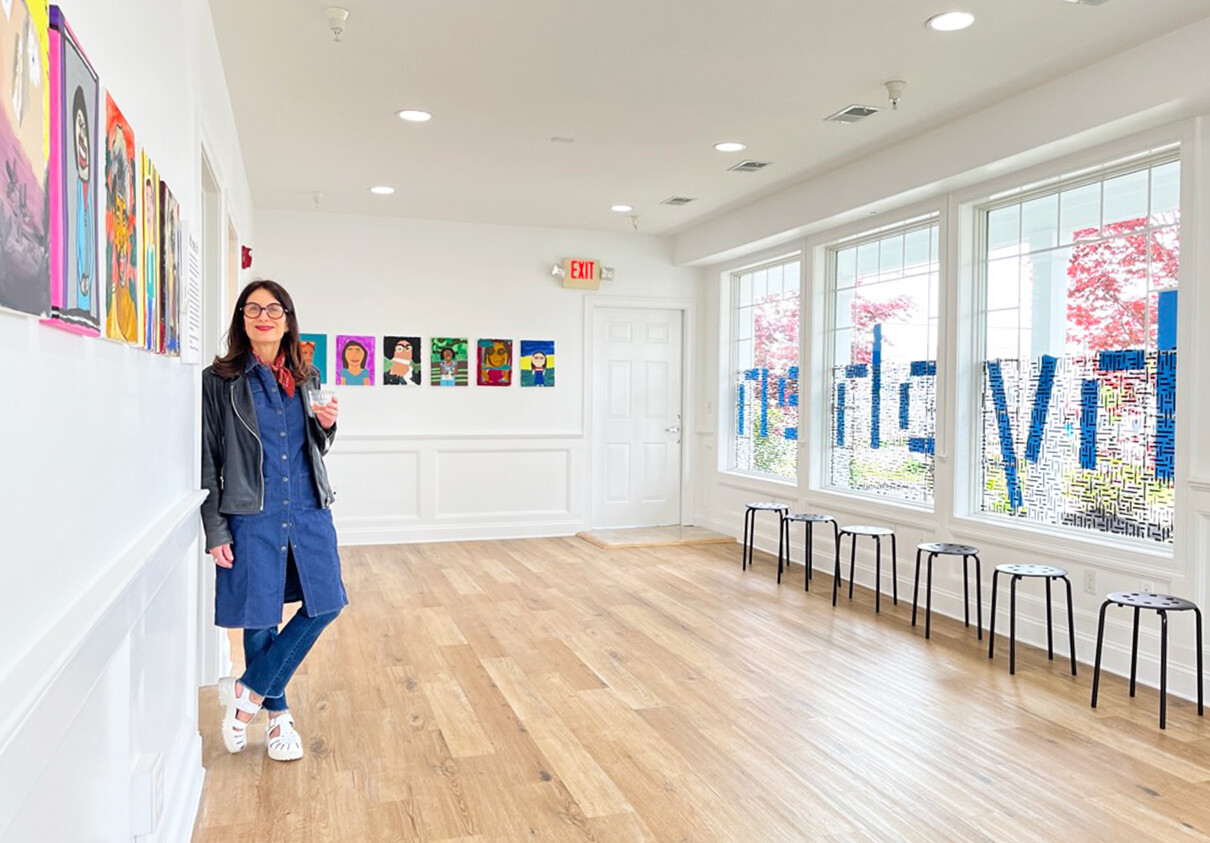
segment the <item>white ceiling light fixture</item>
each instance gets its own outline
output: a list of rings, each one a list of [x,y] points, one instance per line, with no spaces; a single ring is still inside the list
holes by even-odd
[[[884,83],[888,93],[888,97],[891,103],[892,110],[898,110],[898,105],[902,97],[906,82],[902,80],[890,80]]]
[[[328,7],[325,12],[329,28],[333,34],[334,42],[341,42],[343,33],[349,16],[349,11],[341,7]]]
[[[714,145],[714,150],[721,152],[736,152],[745,150],[747,148],[745,144],[737,142],[722,142]]]
[[[395,188],[388,186],[374,186],[369,189],[372,194],[383,196],[395,194]]]
[[[611,206],[610,210],[616,213],[629,213],[633,211],[633,207],[629,205],[623,204],[616,204]]]
[[[418,123],[429,122],[432,118],[432,113],[418,109],[405,109],[397,112],[397,116],[404,121]]]
[[[927,27],[936,31],[947,32],[959,31],[970,27],[975,19],[972,13],[956,11],[939,14],[929,18],[926,22]]]

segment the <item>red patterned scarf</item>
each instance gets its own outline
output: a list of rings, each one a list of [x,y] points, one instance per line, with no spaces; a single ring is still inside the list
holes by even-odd
[[[276,380],[285,391],[290,399],[294,397],[296,385],[295,379],[291,371],[285,367],[285,357],[284,352],[279,351],[276,360],[271,364],[265,364],[269,365]],[[256,357],[258,361],[264,363],[259,357]]]

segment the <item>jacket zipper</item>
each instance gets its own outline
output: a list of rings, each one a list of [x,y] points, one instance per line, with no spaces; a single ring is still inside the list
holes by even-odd
[[[258,443],[258,465],[263,466],[263,446],[257,434],[245,420],[240,413],[236,404],[234,394],[234,387],[230,392],[232,408],[236,416]],[[264,507],[264,481],[262,477],[262,487],[260,491],[260,498],[258,511],[263,511]]]

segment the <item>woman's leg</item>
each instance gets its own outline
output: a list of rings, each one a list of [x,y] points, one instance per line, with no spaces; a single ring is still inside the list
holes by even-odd
[[[241,681],[256,695],[264,696],[267,709],[271,700],[279,700],[284,704],[279,708],[270,710],[284,710],[285,689],[289,681],[324,629],[339,615],[339,611],[313,617],[308,616],[305,601],[288,623],[277,634],[271,645],[264,654],[248,667]]]
[[[245,680],[254,665],[267,655],[271,650],[278,636],[278,630],[276,626],[257,629],[244,629],[243,637],[246,671],[240,678],[240,685],[248,684]],[[284,694],[280,697],[264,697],[263,706],[268,712],[278,712],[287,710],[288,706]],[[257,696],[264,696],[255,692],[255,684],[252,687]]]

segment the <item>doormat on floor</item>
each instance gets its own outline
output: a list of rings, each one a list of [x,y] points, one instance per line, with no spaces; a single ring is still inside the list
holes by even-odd
[[[667,527],[655,527],[616,529],[603,529],[580,532],[576,536],[599,547],[608,549],[615,548],[701,544],[734,543],[734,538],[702,527],[686,526],[671,526]]]

